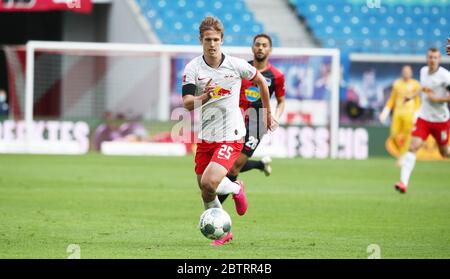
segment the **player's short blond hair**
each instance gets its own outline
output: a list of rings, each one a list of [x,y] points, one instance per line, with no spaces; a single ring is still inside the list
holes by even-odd
[[[223,40],[224,32],[224,28],[222,23],[218,18],[211,16],[207,16],[209,17],[204,18],[200,25],[199,30],[200,39],[204,38],[203,37],[204,32],[209,31],[209,30],[216,31],[221,33],[221,37]]]

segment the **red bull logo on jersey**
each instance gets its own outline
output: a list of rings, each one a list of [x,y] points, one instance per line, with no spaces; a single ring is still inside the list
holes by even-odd
[[[245,90],[245,94],[246,98],[249,102],[254,102],[260,99],[260,95],[259,88],[255,86],[251,86],[253,87],[250,87]]]
[[[216,98],[215,99],[230,95],[231,95],[231,89],[226,89],[221,87],[217,85],[214,89],[212,98]]]

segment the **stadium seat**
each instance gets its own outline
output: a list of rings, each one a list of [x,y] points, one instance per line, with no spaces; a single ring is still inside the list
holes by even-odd
[[[423,1],[407,0],[403,1],[397,0],[387,0],[381,1],[381,8],[370,8],[364,0],[344,0],[340,1],[322,0],[290,0],[289,2],[295,9],[300,17],[304,19],[318,40],[325,47],[337,47],[345,51],[389,53],[404,53],[408,54],[421,53],[430,46],[443,47],[445,39],[448,35],[449,25],[448,16],[450,12],[450,3],[446,1],[433,0]]]
[[[198,44],[198,32],[199,24],[204,17],[208,15],[212,15],[221,19],[225,28],[225,35],[224,40],[227,45],[247,45],[252,42],[253,36],[264,31],[264,26],[256,20],[251,10],[249,10],[244,0],[238,0],[231,2],[224,0],[137,0],[136,2],[140,7],[141,11],[162,43],[175,44]],[[272,33],[274,46],[279,44],[278,36]]]

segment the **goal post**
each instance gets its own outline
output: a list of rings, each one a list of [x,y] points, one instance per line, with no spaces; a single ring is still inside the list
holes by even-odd
[[[105,111],[112,111],[125,114],[127,109],[132,109],[146,121],[170,122],[171,111],[174,107],[174,98],[181,98],[177,88],[181,82],[180,73],[185,62],[202,53],[202,46],[177,45],[67,42],[31,41],[26,44],[26,55],[25,94],[23,104],[26,131],[35,131],[36,121],[43,119],[78,119],[100,118]],[[277,68],[287,71],[284,75],[291,85],[286,87],[287,111],[294,117],[299,112],[310,109],[309,118],[289,121],[284,117],[280,124],[285,127],[292,125],[321,126],[329,130],[329,152],[327,157],[338,158],[339,111],[340,53],[338,49],[304,48],[274,48],[270,60]],[[250,60],[252,56],[250,47],[224,47],[222,52]],[[316,84],[326,82],[320,85],[326,92],[323,97],[313,96]],[[27,145],[32,145],[34,132],[26,133]],[[58,99],[47,104],[61,106],[52,110],[44,103],[54,97]],[[327,75],[321,77],[323,64]],[[57,82],[58,88],[51,92]],[[47,113],[40,115],[38,109]]]

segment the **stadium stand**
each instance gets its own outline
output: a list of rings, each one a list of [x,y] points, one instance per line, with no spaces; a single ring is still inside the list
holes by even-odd
[[[369,7],[366,0],[344,0],[340,1],[328,0],[289,0],[290,4],[295,8],[300,18],[304,20],[323,47],[336,47],[349,52],[380,53],[391,53],[422,54],[430,45],[440,48],[445,44],[449,29],[449,22],[450,6],[448,0],[427,0],[423,1],[413,0],[381,0],[379,7]],[[369,3],[376,3],[376,0]]]
[[[264,31],[264,26],[259,21],[255,19],[254,15],[248,8],[244,0],[236,0],[231,3],[224,0],[216,0],[212,1],[200,0],[136,0],[143,14],[150,24],[162,43],[171,44],[198,44],[198,32],[199,24],[204,17],[208,15],[212,15],[218,17],[223,22],[225,29],[225,35],[224,40],[226,45],[234,45],[247,46],[252,43],[253,36]],[[278,39],[276,34],[271,34],[274,46],[278,46]]]

